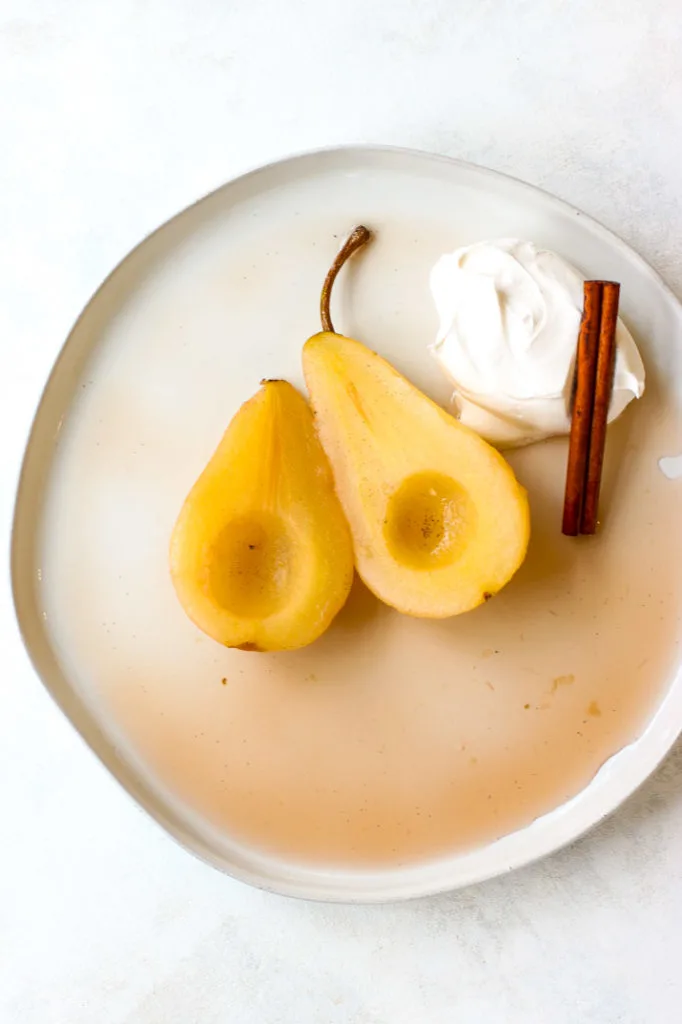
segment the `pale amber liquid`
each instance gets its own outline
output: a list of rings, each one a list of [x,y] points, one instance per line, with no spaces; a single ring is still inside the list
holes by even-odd
[[[342,231],[365,219],[377,232],[371,247],[345,270],[335,289],[338,328],[376,348],[437,401],[447,402],[448,386],[425,350],[438,326],[428,291],[428,271],[442,253],[478,238],[520,235],[546,222],[503,203],[495,190],[483,196],[435,177],[417,189],[411,176],[370,170],[349,175],[344,168],[325,177],[295,181],[224,209],[219,198],[200,209],[186,238],[180,221],[154,241],[148,254],[116,275],[82,330],[96,346],[60,430],[58,454],[50,475],[40,590],[48,628],[68,672],[123,759],[130,758],[175,801],[246,844],[295,860],[326,864],[394,866],[474,847],[526,825],[580,791],[608,758],[642,733],[678,665],[682,587],[682,480],[667,480],[657,459],[679,454],[682,429],[671,386],[656,387],[664,346],[680,339],[639,336],[649,375],[646,394],[609,432],[602,506],[603,528],[596,538],[565,539],[560,532],[567,442],[533,446],[510,456],[532,504],[532,539],[527,561],[507,588],[478,610],[447,621],[410,620],[379,604],[359,583],[328,634],[301,652],[266,655],[227,650],[199,632],[183,613],[169,580],[169,537],[182,502],[239,404],[254,392],[262,375],[300,383],[300,344],[315,328],[319,288]],[[653,311],[630,310],[643,332]],[[582,265],[578,241],[565,253]],[[626,316],[633,292],[623,289]],[[552,239],[552,214],[543,239]]]
[[[154,662],[100,666],[102,700],[152,770],[185,802],[217,826],[252,845],[297,860],[348,865],[402,864],[480,845],[519,828],[578,793],[607,759],[643,731],[679,657],[682,484],[664,478],[656,457],[668,451],[680,425],[657,415],[654,387],[610,432],[602,501],[603,526],[598,537],[567,539],[560,531],[567,442],[554,441],[512,453],[511,462],[531,495],[532,540],[526,564],[505,591],[476,611],[443,622],[409,619],[382,605],[357,581],[348,604],[324,638],[301,652],[264,655],[224,650],[188,626],[183,638],[167,637],[178,651],[155,670]]]

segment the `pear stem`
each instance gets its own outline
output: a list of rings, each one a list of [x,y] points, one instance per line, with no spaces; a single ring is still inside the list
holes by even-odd
[[[344,242],[332,264],[327,275],[322,288],[320,302],[320,317],[323,330],[334,334],[334,329],[330,313],[330,304],[333,285],[339,272],[350,256],[369,241],[372,233],[365,227],[360,225],[355,228]]]

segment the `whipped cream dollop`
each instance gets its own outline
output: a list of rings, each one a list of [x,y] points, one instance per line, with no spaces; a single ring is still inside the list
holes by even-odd
[[[575,357],[582,312],[584,276],[556,253],[537,248],[531,242],[504,239],[474,244],[442,256],[432,269],[430,285],[440,322],[437,338],[430,351],[454,386],[453,406],[460,420],[490,442],[501,447],[518,446],[569,432]],[[632,399],[642,396],[645,382],[644,366],[631,334],[619,318],[614,383],[609,420],[615,419]]]

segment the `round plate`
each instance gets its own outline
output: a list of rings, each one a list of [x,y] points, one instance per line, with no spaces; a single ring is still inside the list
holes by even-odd
[[[337,327],[379,349],[420,387],[445,404],[449,393],[425,352],[437,324],[428,293],[428,271],[439,254],[471,241],[506,236],[527,238],[560,252],[590,276],[620,280],[624,317],[642,345],[653,388],[669,410],[680,406],[682,307],[650,267],[613,234],[569,206],[525,184],[481,168],[418,152],[356,146],[307,154],[264,167],[231,182],[175,217],[137,247],[102,285],[76,323],[50,377],[30,436],[19,489],[13,535],[13,582],[17,613],[27,648],[45,685],[91,748],[138,803],[189,850],[237,878],[282,893],[325,900],[372,901],[399,899],[443,891],[500,874],[558,849],[598,822],[635,789],[657,765],[682,729],[682,680],[672,641],[633,734],[612,744],[606,763],[573,789],[539,813],[530,804],[523,827],[462,849],[403,857],[399,833],[392,858],[351,864],[347,835],[337,858],[324,800],[287,806],[285,788],[243,790],[240,808],[277,823],[290,852],[253,841],[211,811],[236,785],[234,745],[254,735],[234,732],[246,722],[267,731],[268,755],[259,750],[261,777],[286,778],[290,760],[311,792],[324,776],[328,745],[347,753],[348,787],[372,785],[367,756],[352,747],[372,737],[354,718],[345,687],[376,669],[382,651],[400,650],[412,676],[394,684],[404,733],[426,721],[411,695],[419,690],[435,701],[429,687],[447,646],[494,628],[511,604],[473,612],[456,634],[401,618],[359,592],[314,653],[266,656],[225,651],[196,630],[179,609],[167,572],[167,542],[180,504],[239,404],[255,391],[261,378],[283,376],[301,385],[300,348],[315,330],[319,285],[341,238],[358,222],[376,229],[376,242],[342,274],[334,302]],[[336,730],[298,732],[292,706],[305,722],[313,700],[332,715],[343,692]],[[518,691],[518,719],[532,711],[536,739],[559,705],[527,699]],[[304,806],[310,807],[309,830],[319,814],[318,858],[297,855]],[[674,455],[672,427],[645,456],[652,475],[659,457]],[[375,727],[380,733],[393,708],[390,686],[382,688]],[[571,676],[556,669],[551,699],[567,701]],[[566,623],[568,647],[585,642],[576,624]],[[222,714],[230,748],[224,752],[215,723]],[[414,760],[395,791],[404,795],[414,774]],[[538,616],[552,595],[539,581]],[[318,680],[310,669],[322,657],[328,678]],[[248,785],[246,753],[239,762],[239,785]],[[563,442],[545,448],[553,460],[564,458]],[[492,718],[497,714],[493,683],[486,677]],[[528,679],[540,654],[528,645]],[[500,601],[520,599],[516,582]],[[637,446],[624,434],[623,458]],[[480,659],[500,654],[493,640]],[[672,496],[680,487],[660,477]],[[666,595],[679,610],[679,591]],[[367,828],[375,821],[369,801]]]

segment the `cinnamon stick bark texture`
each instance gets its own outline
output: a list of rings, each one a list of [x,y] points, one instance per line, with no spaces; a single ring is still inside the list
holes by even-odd
[[[565,535],[576,536],[580,531],[582,517],[590,435],[593,415],[602,301],[602,283],[597,281],[586,281],[584,287],[584,306],[577,348],[575,378],[575,390],[570,435],[562,530]]]
[[[586,473],[584,499],[580,530],[581,534],[594,534],[597,529],[599,498],[606,439],[608,414],[612,395],[616,350],[616,334],[620,288],[619,284],[612,282],[603,282],[600,333],[599,337],[593,413]]]

